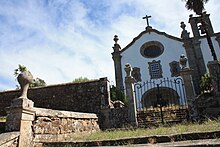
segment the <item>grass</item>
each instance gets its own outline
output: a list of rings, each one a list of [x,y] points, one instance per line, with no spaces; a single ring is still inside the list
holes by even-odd
[[[6,122],[6,116],[0,116],[0,122]]]
[[[167,127],[168,126],[162,126],[155,128],[142,128],[134,129],[120,130],[108,131],[104,131],[93,133],[92,133],[88,135],[75,136],[70,139],[77,140],[81,140],[85,141],[94,140],[109,140],[132,137],[144,136],[163,135],[180,134],[190,132],[194,132],[211,131],[220,130],[220,119],[217,120],[208,120],[202,123],[197,123],[199,122],[193,123],[191,123],[179,124]]]

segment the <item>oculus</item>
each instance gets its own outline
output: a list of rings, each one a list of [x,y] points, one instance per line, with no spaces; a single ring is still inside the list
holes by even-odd
[[[140,51],[141,55],[146,58],[155,58],[159,56],[163,53],[164,49],[164,47],[160,42],[156,41],[149,41],[151,42],[147,42],[141,46]]]

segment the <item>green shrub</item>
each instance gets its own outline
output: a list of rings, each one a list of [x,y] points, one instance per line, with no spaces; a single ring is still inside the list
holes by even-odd
[[[123,102],[123,103],[127,103],[127,98],[123,92],[121,90],[117,89],[118,88],[112,85],[110,89],[110,94],[112,102],[113,101],[119,100]]]
[[[212,84],[210,75],[208,73],[204,73],[206,74],[202,75],[200,82],[200,87],[201,93],[207,92],[211,92],[212,88]]]

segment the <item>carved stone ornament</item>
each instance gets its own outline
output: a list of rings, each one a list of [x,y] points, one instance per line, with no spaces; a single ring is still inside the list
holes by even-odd
[[[173,61],[169,63],[171,75],[171,77],[178,77],[180,74],[180,67],[179,62],[175,61]]]
[[[133,76],[136,82],[140,82],[141,81],[141,77],[140,68],[136,67],[134,67],[132,73],[131,72],[132,76],[132,78]]]
[[[32,82],[33,81],[33,77],[30,71],[23,71],[25,72],[21,72],[18,76],[17,79],[19,84],[20,84],[22,94],[21,94],[20,98],[27,98],[27,93],[29,86]]]

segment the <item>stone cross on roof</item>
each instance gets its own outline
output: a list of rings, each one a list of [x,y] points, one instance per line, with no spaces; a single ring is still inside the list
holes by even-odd
[[[145,16],[141,19],[146,19],[147,25],[147,27],[151,26],[149,24],[149,18],[152,17],[147,15]]]

